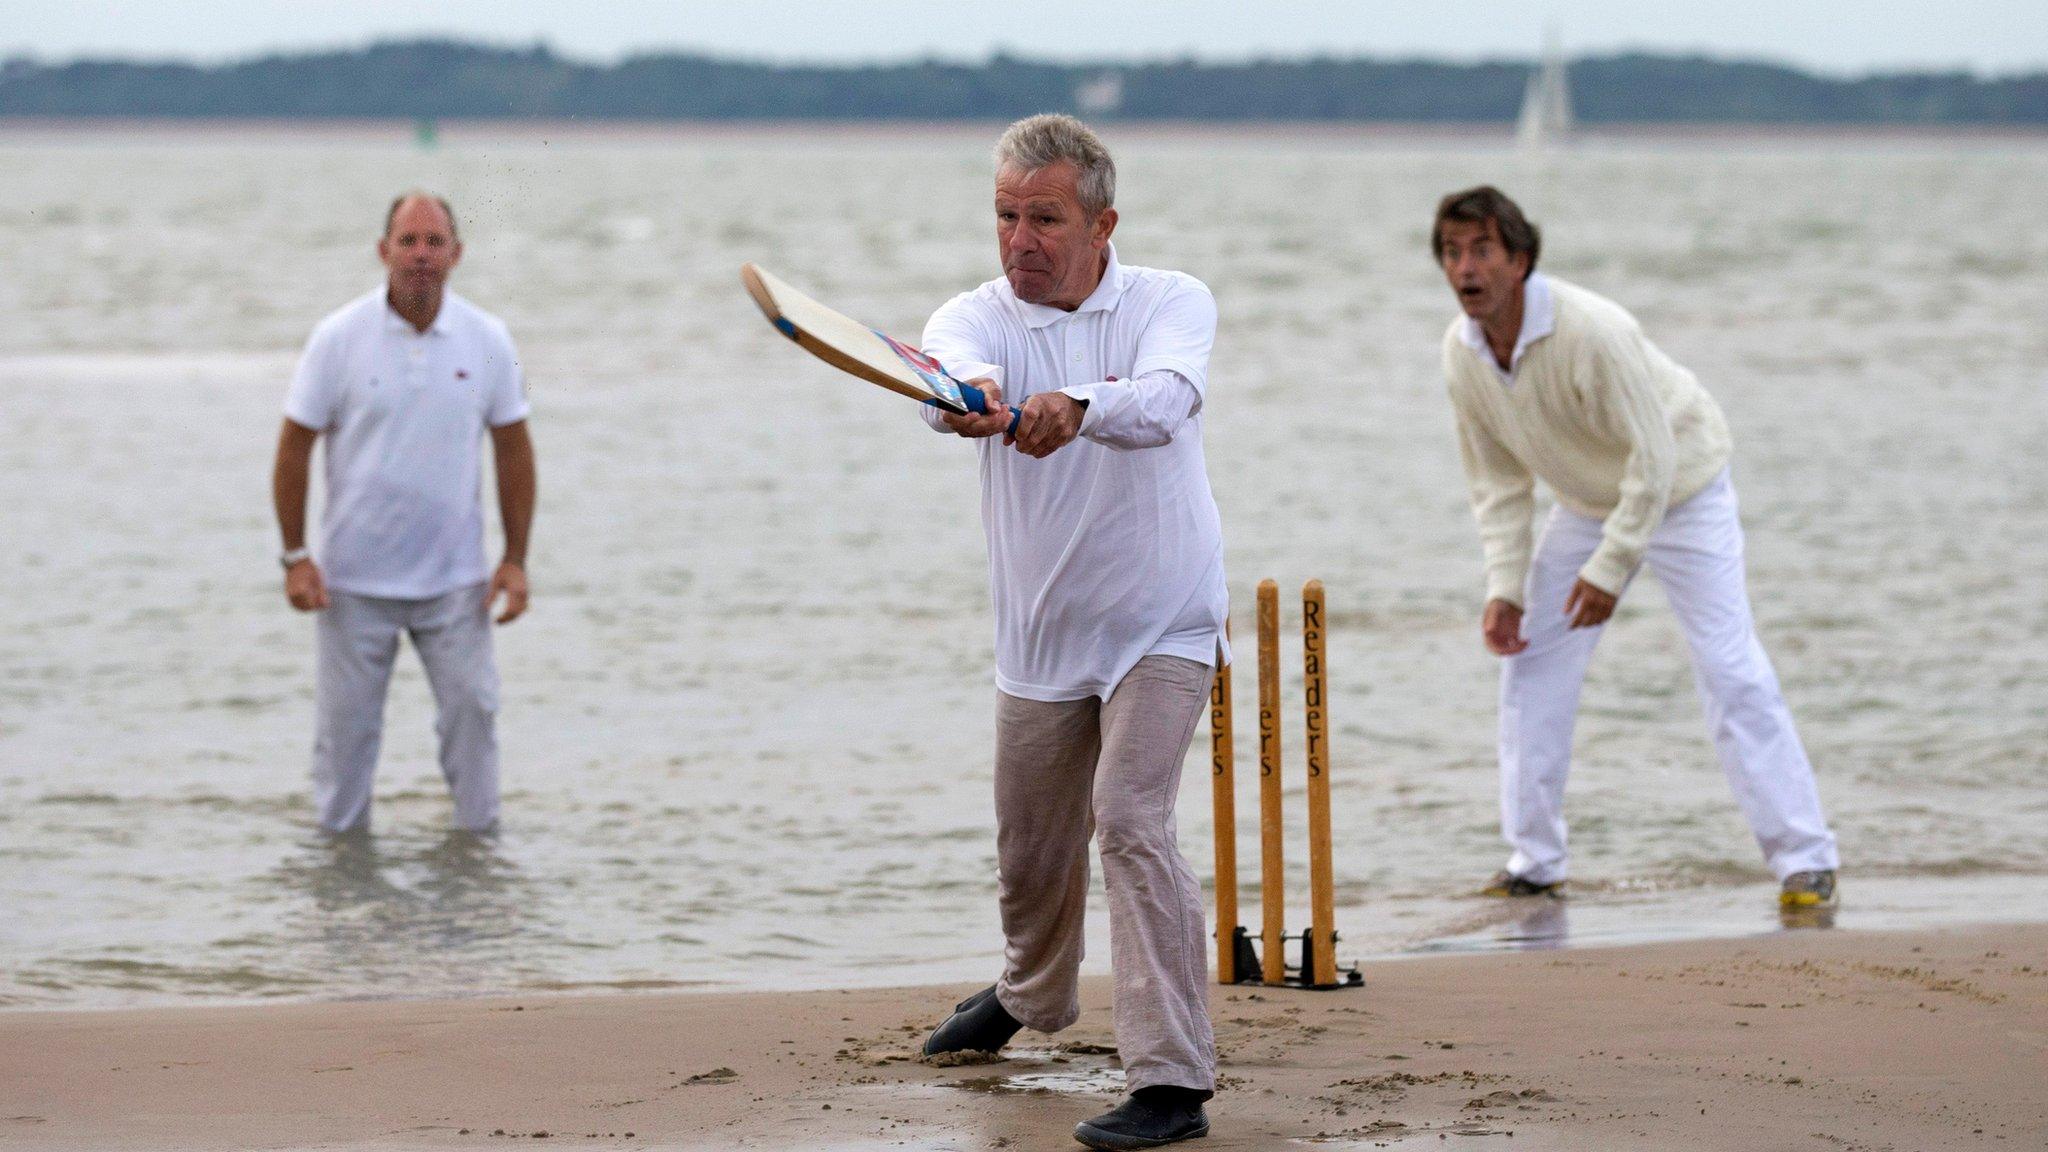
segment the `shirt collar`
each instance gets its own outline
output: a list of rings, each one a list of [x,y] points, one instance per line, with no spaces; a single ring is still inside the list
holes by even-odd
[[[1502,369],[1492,352],[1480,323],[1472,317],[1465,316],[1461,331],[1461,341],[1479,354],[1504,382],[1512,382],[1512,377],[1529,347],[1539,340],[1555,333],[1555,294],[1547,276],[1539,273],[1528,277],[1524,284],[1523,316],[1521,326],[1508,368]]]
[[[1028,328],[1042,328],[1068,316],[1097,311],[1107,311],[1115,306],[1125,287],[1125,279],[1113,243],[1106,247],[1107,261],[1100,282],[1090,295],[1072,312],[1047,305],[1029,303],[1015,297],[1014,292],[1010,293],[1021,317]]]
[[[415,329],[412,324],[392,308],[388,295],[388,287],[380,286],[376,292],[387,328],[423,336],[430,335],[446,335],[449,331],[451,304],[455,294],[444,289],[442,303],[434,319],[423,333]]]

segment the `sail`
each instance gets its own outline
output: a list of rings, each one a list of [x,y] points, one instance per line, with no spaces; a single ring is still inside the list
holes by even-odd
[[[1108,70],[1078,84],[1074,88],[1074,101],[1079,111],[1090,116],[1103,116],[1115,113],[1122,106],[1124,87],[1122,74]]]
[[[1554,32],[1546,36],[1545,48],[1540,66],[1530,77],[1518,121],[1517,140],[1526,151],[1567,143],[1572,130],[1572,116],[1567,84],[1565,62],[1560,44]]]

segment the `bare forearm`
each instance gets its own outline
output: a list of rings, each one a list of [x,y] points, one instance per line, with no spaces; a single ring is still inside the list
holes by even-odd
[[[285,550],[292,551],[305,546],[305,527],[312,447],[316,433],[287,424],[281,435],[273,472],[273,503]]]
[[[522,428],[517,435],[501,435],[498,440],[496,463],[499,507],[505,538],[504,562],[525,566],[530,531],[537,499],[537,469],[531,441]]]
[[[291,551],[303,547],[308,483],[307,471],[304,467],[294,468],[281,459],[273,475],[273,500],[285,551]]]

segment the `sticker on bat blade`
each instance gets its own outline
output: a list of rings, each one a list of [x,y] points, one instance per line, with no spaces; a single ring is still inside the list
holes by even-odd
[[[958,385],[944,370],[940,362],[918,349],[905,344],[879,331],[869,329],[886,344],[923,380],[933,393],[959,411],[967,410]]]

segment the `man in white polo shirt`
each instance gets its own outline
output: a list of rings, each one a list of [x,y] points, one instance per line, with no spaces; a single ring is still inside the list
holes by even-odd
[[[1038,116],[1013,124],[998,143],[994,206],[1003,276],[948,302],[928,322],[923,347],[956,375],[975,378],[995,400],[1022,405],[1014,436],[1004,403],[983,417],[926,413],[933,428],[976,439],[996,627],[996,796],[1000,911],[1007,947],[1000,981],[962,1003],[925,1043],[926,1053],[998,1050],[1022,1026],[1053,1033],[1076,1021],[1091,831],[1098,838],[1110,908],[1114,1023],[1130,1100],[1078,1126],[1075,1138],[1094,1148],[1150,1147],[1207,1133],[1203,1103],[1214,1090],[1215,1049],[1206,1006],[1205,926],[1198,879],[1175,844],[1174,809],[1183,760],[1221,658],[1226,601],[1219,516],[1206,479],[1200,421],[1216,312],[1207,287],[1185,274],[1121,265],[1109,240],[1116,223],[1113,161],[1093,132],[1068,116]]]
[[[272,490],[284,543],[285,592],[293,608],[318,612],[314,795],[320,827],[336,833],[367,829],[386,692],[401,634],[409,635],[424,665],[436,704],[441,768],[453,794],[455,826],[472,832],[490,829],[498,819],[499,765],[494,723],[500,694],[488,614],[502,595],[501,625],[524,613],[529,593],[523,566],[537,488],[524,385],[516,352],[504,324],[444,287],[462,251],[452,210],[439,198],[413,192],[393,201],[376,251],[388,272],[385,283],[323,319],[306,346],[287,397]],[[493,445],[506,550],[494,572],[485,565],[481,444],[487,435]],[[307,496],[314,444],[324,438],[326,499],[318,558],[304,543]]]
[[[1721,411],[1692,375],[1648,341],[1629,312],[1592,292],[1534,271],[1541,238],[1511,199],[1484,185],[1443,198],[1431,237],[1434,253],[1462,307],[1443,340],[1443,363],[1486,562],[1485,643],[1503,659],[1499,729],[1502,826],[1513,854],[1484,891],[1505,896],[1558,895],[1568,872],[1562,803],[1581,684],[1603,626],[1640,565],[1651,567],[1688,638],[1697,682],[1722,767],[1790,909],[1832,905],[1835,898],[1836,844],[1820,806],[1812,770],[1753,624],[1743,566],[1743,535],[1728,467],[1732,443]],[[1535,480],[1542,479],[1556,498],[1540,540],[1531,546]]]

